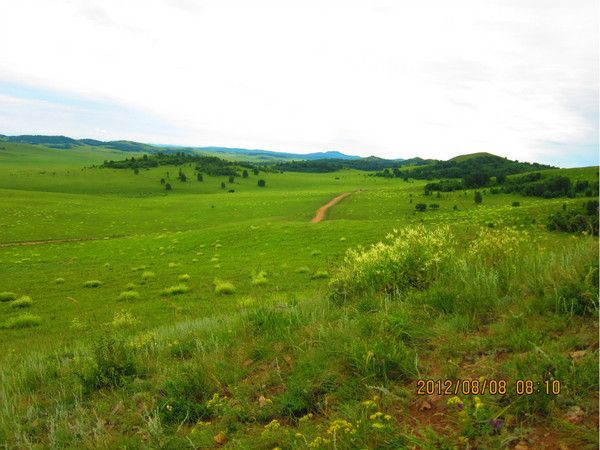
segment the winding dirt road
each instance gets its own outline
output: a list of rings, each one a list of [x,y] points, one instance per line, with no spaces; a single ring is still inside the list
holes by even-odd
[[[324,220],[327,210],[343,199],[351,194],[351,192],[346,192],[334,198],[324,205],[317,210],[315,216],[311,219],[311,223],[316,223]]]

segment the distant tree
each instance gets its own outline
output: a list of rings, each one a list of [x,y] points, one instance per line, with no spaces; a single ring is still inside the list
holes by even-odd
[[[143,155],[143,160],[146,161],[148,160],[148,155],[146,154]]]
[[[233,193],[236,191],[233,189],[229,189],[228,191],[229,193]]]
[[[253,174],[256,175],[260,174],[259,173],[259,169],[258,168],[254,168],[253,170]]]
[[[419,203],[415,205],[415,209],[418,211],[422,212],[426,211],[427,207],[427,205],[422,203]]]
[[[479,172],[475,172],[467,175],[463,177],[463,183],[465,188],[477,188],[486,186],[489,184],[490,178],[487,174]]]
[[[137,175],[139,174],[139,169],[137,168],[134,169],[134,174]]]
[[[496,175],[496,183],[499,184],[504,184],[506,181],[506,174],[501,173],[501,174]]]
[[[477,205],[478,204],[482,203],[483,198],[481,192],[477,191],[474,194],[474,201]]]
[[[230,175],[228,180],[229,182],[230,183],[234,183],[234,176]]]
[[[225,182],[221,182],[221,188],[224,189],[226,188]]]
[[[202,173],[198,173],[197,176],[197,181],[201,182],[203,181],[203,177]]]
[[[453,208],[453,210],[456,210],[454,211],[458,210],[458,206],[456,205],[454,205]]]
[[[172,189],[171,185],[170,183],[166,183],[165,185],[165,189],[168,191],[171,191]]]
[[[161,178],[160,182],[163,186],[166,182],[164,178]]]
[[[179,180],[183,182],[185,182],[187,181],[187,177],[184,172],[180,170],[178,176]]]
[[[439,209],[439,204],[431,203],[433,204],[429,204],[429,208],[433,210],[435,210]]]
[[[266,183],[264,179],[260,179],[259,181],[258,179],[258,186],[261,187],[265,187],[266,185]]]
[[[520,206],[520,202],[518,201],[513,201],[512,204],[513,207],[518,207]]]
[[[249,175],[247,170],[245,168],[242,173],[242,177],[245,178],[249,177],[247,176]]]

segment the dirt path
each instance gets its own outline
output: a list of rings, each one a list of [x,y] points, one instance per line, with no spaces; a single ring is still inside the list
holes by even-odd
[[[315,216],[311,219],[311,223],[316,223],[324,220],[327,210],[343,199],[351,194],[351,192],[346,192],[334,198],[324,205],[317,210]]]
[[[125,235],[115,235],[117,236],[101,237],[75,238],[52,239],[48,240],[26,241],[16,242],[0,243],[0,248],[4,247],[23,246],[29,246],[47,244],[51,244],[73,242],[104,240],[119,238],[125,237]]]

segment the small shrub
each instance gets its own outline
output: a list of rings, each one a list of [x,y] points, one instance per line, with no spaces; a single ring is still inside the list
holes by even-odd
[[[119,301],[135,300],[140,298],[140,293],[134,290],[126,290],[128,291],[121,292],[118,298]]]
[[[477,205],[478,204],[482,203],[483,198],[481,192],[477,191],[474,194],[474,201]]]
[[[254,286],[258,286],[266,284],[268,280],[267,279],[267,273],[263,271],[261,271],[257,273],[252,272],[252,277],[251,284]]]
[[[39,316],[29,313],[25,313],[18,316],[7,319],[2,325],[2,328],[15,329],[32,327],[41,325],[42,320]]]
[[[65,279],[61,277],[57,278],[54,281],[55,284],[61,284],[65,282]]]
[[[178,295],[186,293],[190,291],[190,287],[186,285],[182,284],[177,285],[173,286],[163,289],[160,293],[161,296],[167,296]]]
[[[89,280],[84,283],[84,287],[89,288],[93,288],[100,287],[102,284],[103,283],[99,280]]]
[[[178,280],[181,281],[185,282],[189,281],[191,277],[190,276],[189,274],[182,274],[178,276]]]
[[[309,273],[310,271],[310,269],[308,267],[304,266],[300,267],[295,271],[298,273]]]
[[[110,336],[102,336],[93,343],[91,358],[81,367],[77,373],[85,392],[88,394],[98,389],[119,387],[126,383],[137,371],[136,366],[131,349],[122,340],[118,340]]]
[[[27,296],[21,296],[21,297],[16,300],[15,300],[10,303],[11,307],[16,308],[25,308],[30,307],[33,303],[31,297]]]
[[[236,289],[235,287],[231,282],[215,279],[214,281],[215,289],[215,293],[221,295],[230,295],[234,294]]]
[[[141,276],[143,280],[147,280],[154,279],[156,276],[154,272],[148,271],[144,271]]]
[[[265,187],[266,185],[266,181],[262,179],[261,179],[259,180],[258,181],[258,187]]]
[[[168,267],[170,268],[174,268],[180,266],[180,263],[170,262],[169,261]]]
[[[114,328],[124,328],[136,325],[139,321],[135,318],[131,312],[127,311],[119,311],[114,314],[111,324]]]
[[[166,183],[165,186],[165,188],[167,191],[171,191],[172,189],[172,187],[170,183]]]
[[[137,287],[135,283],[128,283],[125,287],[126,290],[130,291],[135,290],[136,286]]]
[[[429,230],[421,226],[393,232],[387,236],[388,241],[375,244],[366,249],[360,247],[348,250],[342,265],[330,282],[330,297],[334,300],[341,300],[361,294],[381,292],[396,294],[409,289],[424,289],[434,280],[453,255],[453,237],[448,227],[443,227],[433,230]]]
[[[512,206],[515,207],[519,207],[521,205],[519,201],[514,201],[513,203],[512,201]]]
[[[420,212],[422,212],[426,211],[427,207],[427,205],[422,203],[419,203],[415,205],[415,209]]]
[[[13,292],[0,292],[0,302],[6,302],[16,300],[17,296],[17,294]]]

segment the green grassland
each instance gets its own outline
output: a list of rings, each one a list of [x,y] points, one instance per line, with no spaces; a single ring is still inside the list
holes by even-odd
[[[375,177],[364,171],[346,170],[325,174],[264,172],[235,180],[206,176],[198,183],[190,166],[181,167],[189,181],[176,180],[178,167],[163,166],[139,171],[97,168],[104,160],[129,158],[128,152],[85,146],[64,150],[1,141],[0,166],[0,440],[6,448],[400,448],[575,448],[598,448],[598,239],[592,236],[546,231],[545,221],[552,212],[579,207],[586,198],[542,198],[484,192],[482,204],[473,203],[473,190],[424,195],[425,180]],[[504,394],[417,395],[417,379],[507,380],[508,388]],[[515,382],[522,379],[561,384],[561,393],[517,395]],[[330,210],[324,222],[309,223],[317,208],[344,191],[353,193]],[[554,173],[598,183],[597,167],[550,170]],[[167,192],[159,179],[166,178],[174,188]],[[439,206],[416,212],[417,203]],[[266,179],[266,188],[257,187],[257,179]]]

